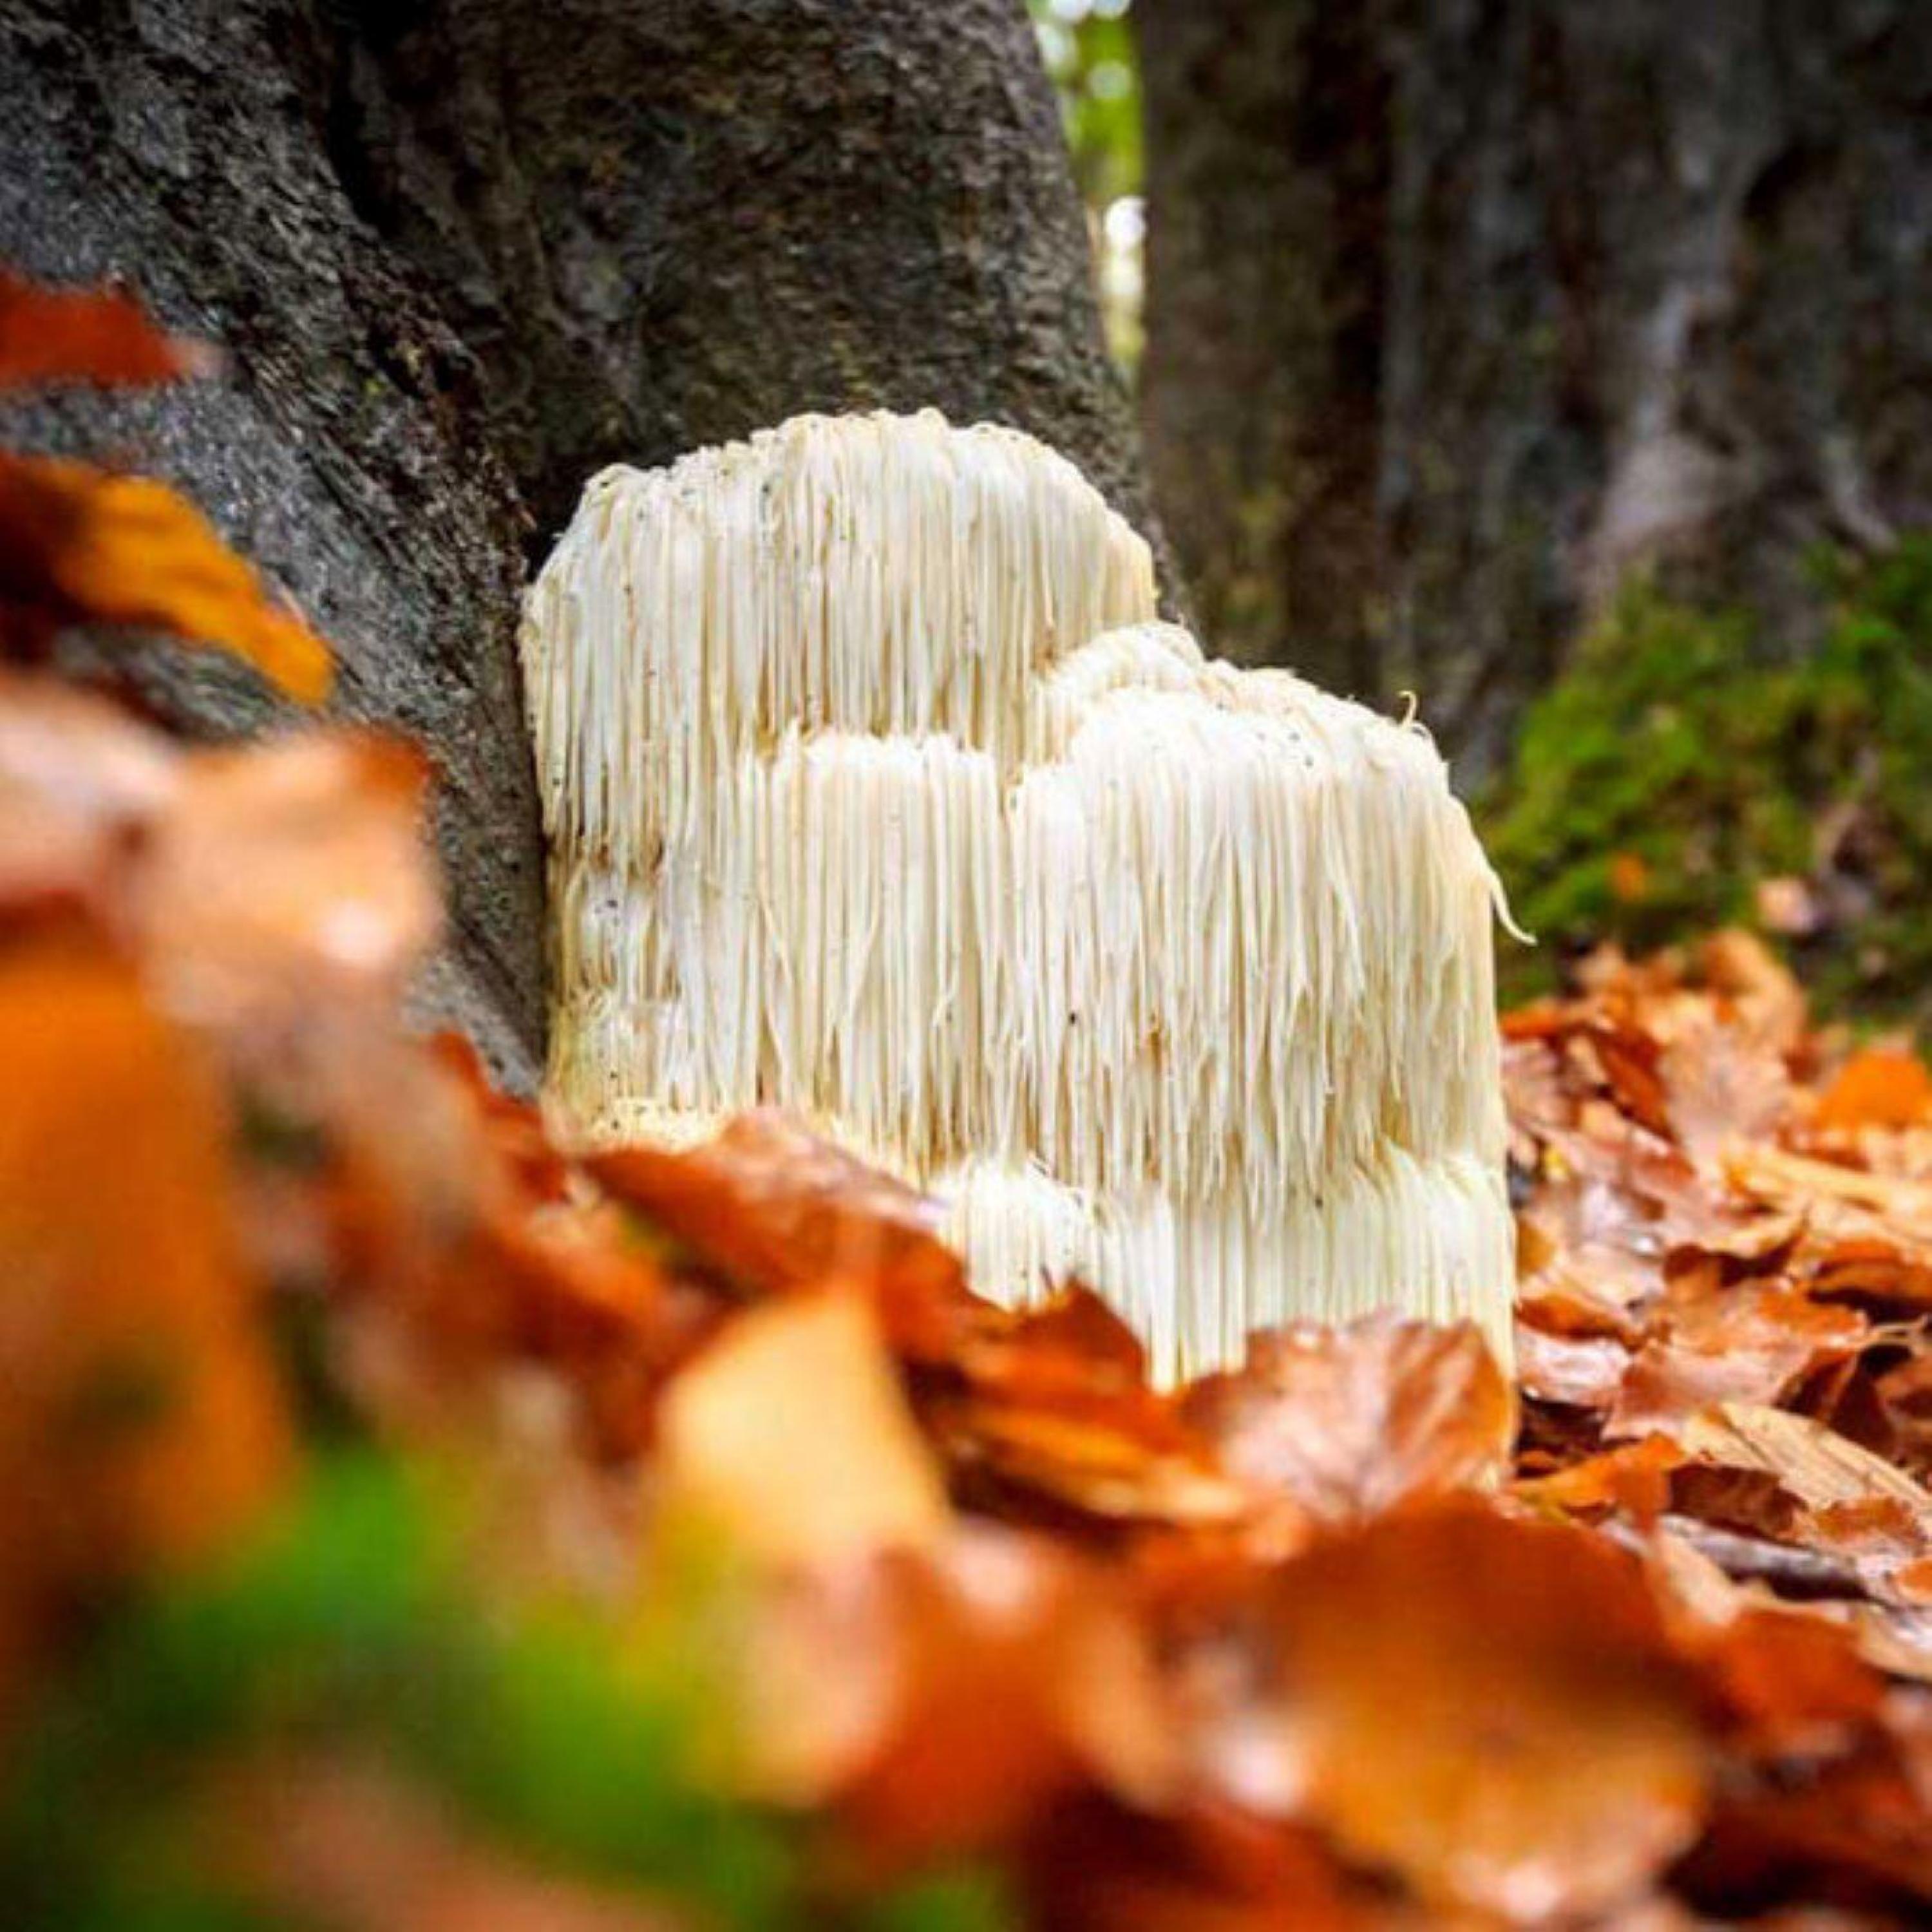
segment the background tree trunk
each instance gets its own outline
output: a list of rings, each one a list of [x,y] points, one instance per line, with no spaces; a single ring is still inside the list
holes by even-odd
[[[0,256],[50,280],[127,279],[173,325],[226,345],[226,380],[132,400],[68,398],[10,412],[8,435],[28,448],[118,447],[185,488],[339,646],[345,710],[404,724],[438,760],[455,934],[429,995],[515,1078],[530,1072],[543,1022],[540,840],[513,658],[518,583],[595,468],[616,458],[650,464],[805,410],[937,404],[956,418],[1011,421],[1060,446],[1132,516],[1146,515],[1130,418],[1102,346],[1082,222],[1048,87],[1018,0],[951,0],[940,10],[869,0],[12,0],[0,9]],[[170,656],[154,672],[156,700],[200,731],[256,730],[272,708],[241,673]]]
[[[1799,620],[1807,550],[1820,537],[1868,546],[1932,515],[1932,14],[1909,0],[1136,0],[1145,87],[1149,218],[1144,417],[1158,497],[1210,636],[1246,658],[1285,657],[1324,680],[1382,699],[1412,686],[1452,748],[1486,759],[1572,632],[1634,562],[1656,559],[1675,586],[1750,600],[1779,632]]]

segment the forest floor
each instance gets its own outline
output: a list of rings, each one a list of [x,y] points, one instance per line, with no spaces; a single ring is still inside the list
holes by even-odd
[[[186,748],[100,692],[14,668],[0,693],[0,1886],[22,1925],[611,1928],[719,1925],[1190,1927],[1924,1923],[1932,1895],[1932,1077],[1912,1053],[1813,1027],[1800,987],[1757,940],[1732,931],[1640,962],[1596,954],[1569,990],[1504,1022],[1521,1278],[1514,1381],[1472,1330],[1382,1319],[1258,1336],[1242,1369],[1157,1391],[1132,1335],[1082,1289],[1014,1312],[974,1296],[920,1198],[776,1118],[752,1116],[700,1150],[566,1157],[458,1041],[413,1038],[401,1002],[440,921],[420,760],[406,746],[332,727],[242,749]],[[75,466],[0,457],[0,588],[16,655],[70,620],[134,622],[223,638],[298,695],[326,682],[322,648],[165,491]],[[165,374],[176,351],[111,308],[77,333],[94,374]],[[0,302],[0,382],[47,358],[29,291]]]

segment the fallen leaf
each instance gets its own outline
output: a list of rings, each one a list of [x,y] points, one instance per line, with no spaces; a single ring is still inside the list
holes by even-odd
[[[1682,1419],[1721,1402],[1773,1403],[1814,1369],[1854,1353],[1868,1336],[1868,1324],[1853,1310],[1818,1304],[1784,1287],[1745,1283],[1680,1298],[1666,1307],[1656,1334],[1634,1356],[1606,1425],[1606,1434],[1620,1438],[1673,1427]]]
[[[1399,1932],[1372,1891],[1346,1873],[1314,1833],[1258,1820],[1225,1805],[1194,1804],[1178,1817],[1149,1816],[1112,1803],[1090,1799],[1056,1809],[1028,1850],[1024,1892],[1028,1922],[1075,1932]]]
[[[784,1294],[836,1278],[863,1283],[876,1299],[892,1346],[916,1358],[946,1360],[979,1319],[959,1260],[937,1237],[938,1210],[922,1196],[777,1112],[763,1109],[740,1116],[708,1144],[678,1154],[639,1145],[586,1156],[586,1168],[616,1198],[636,1208],[701,1265],[754,1294]]]
[[[1614,1509],[1641,1522],[1654,1520],[1668,1508],[1671,1497],[1671,1478],[1684,1464],[1687,1452],[1670,1437],[1656,1434],[1603,1451],[1546,1475],[1519,1478],[1511,1492],[1519,1500],[1539,1508],[1587,1516]]]
[[[1664,1048],[1658,1062],[1669,1124],[1677,1139],[1696,1160],[1712,1160],[1732,1140],[1763,1138],[1774,1133],[1791,1110],[1793,1086],[1784,1058],[1738,1028],[1722,1024],[1713,1015],[1680,1030]]]
[[[1814,1511],[1890,1498],[1920,1522],[1932,1522],[1932,1496],[1903,1472],[1809,1418],[1757,1404],[1726,1402],[1706,1413],[1688,1418],[1676,1432],[1686,1448],[1708,1462],[1731,1467],[1763,1471]]]
[[[760,1563],[774,1565],[832,1564],[880,1549],[928,1546],[943,1531],[950,1515],[939,1473],[904,1405],[874,1314],[860,1294],[835,1291],[796,1298],[743,1315],[676,1380],[664,1400],[660,1423],[660,1478],[670,1504],[723,1532],[734,1548]]]
[[[836,1804],[871,1857],[890,1867],[987,1848],[1028,1832],[1061,1801],[1094,1786],[1136,1807],[1161,1806],[1176,1793],[1179,1774],[1174,1723],[1144,1637],[1096,1574],[1042,1539],[980,1527],[960,1530],[922,1553],[897,1552],[797,1575],[766,1600],[752,1640],[751,1768],[759,1789],[788,1802]]]
[[[1330,1522],[1374,1515],[1402,1503],[1498,1479],[1505,1468],[1514,1419],[1510,1389],[1480,1332],[1468,1323],[1441,1328],[1384,1315],[1336,1329],[1304,1324],[1252,1336],[1244,1368],[1198,1382],[1186,1393],[1183,1413],[1219,1448],[1228,1472],[1262,1492],[1278,1492]]]
[[[1660,1068],[1661,1049],[1654,1038],[1631,1027],[1600,1020],[1587,1028],[1584,1036],[1595,1055],[1609,1091],[1623,1112],[1642,1126],[1666,1139],[1673,1135],[1668,1094]]]
[[[280,1486],[292,1449],[280,1386],[234,1234],[224,1106],[210,1070],[188,1041],[154,1013],[127,964],[96,953],[49,946],[0,955],[0,1064],[6,1068],[6,1103],[0,1108],[0,1620],[36,1582],[119,1580],[202,1556],[252,1521]]]
[[[1806,1288],[1814,1300],[1845,1302],[1877,1316],[1910,1318],[1932,1315],[1932,1261],[1907,1254],[1891,1241],[1870,1238],[1838,1241],[1816,1258]]]
[[[1852,1132],[1866,1126],[1898,1130],[1918,1124],[1932,1113],[1932,1076],[1916,1056],[1898,1051],[1875,1049],[1856,1054],[1844,1065],[1820,1098],[1814,1124],[1822,1131]]]
[[[944,1450],[961,1498],[1008,1520],[1049,1522],[1070,1529],[1076,1522],[1184,1526],[1234,1523],[1254,1514],[1251,1493],[1220,1468],[1207,1442],[1146,1379],[1144,1351],[1124,1323],[1090,1291],[1075,1285],[1036,1307],[1010,1312],[986,1308],[983,1318],[962,1336],[950,1372],[925,1377],[920,1413]]]
[[[164,738],[97,698],[46,679],[0,668],[0,910],[13,920],[58,908],[82,908],[106,928],[126,924],[134,884],[145,861],[144,844],[155,821],[179,800],[183,754]]]
[[[1794,1052],[1802,1042],[1807,1024],[1804,994],[1793,975],[1758,936],[1738,928],[1730,928],[1706,938],[1696,948],[1697,966],[1708,988],[1723,1001],[1726,1016],[1776,1053]]]
[[[1703,1810],[1710,1757],[1688,1677],[1674,1658],[1637,1561],[1587,1530],[1510,1520],[1466,1499],[1378,1520],[1317,1546],[1284,1567],[1273,1602],[1281,1688],[1279,1709],[1304,1810],[1354,1856],[1398,1874],[1428,1902],[1528,1922],[1603,1911],[1638,1894],[1695,1838]]]
[[[138,908],[143,940],[180,1008],[242,1028],[255,1018],[359,1000],[374,1012],[389,1013],[440,932],[439,884],[425,840],[428,766],[413,747],[370,731],[314,733],[259,746],[202,752],[185,764],[176,807],[157,821]]]
[[[103,385],[148,385],[212,373],[219,367],[219,357],[205,345],[170,335],[154,326],[133,296],[118,289],[70,290],[44,286],[0,266],[0,389],[46,382],[81,381]]]
[[[230,549],[200,513],[165,484],[149,478],[115,474],[62,459],[0,452],[0,603],[22,607],[52,624],[104,623],[153,628],[224,648],[254,667],[285,694],[303,704],[318,704],[328,694],[334,669],[328,647],[294,614],[270,601],[254,571]]]
[[[1552,1334],[1522,1319],[1520,1308],[1516,1329],[1516,1364],[1518,1387],[1524,1394],[1539,1400],[1607,1412],[1615,1401],[1631,1362],[1631,1352],[1622,1341],[1608,1336],[1579,1336]]]

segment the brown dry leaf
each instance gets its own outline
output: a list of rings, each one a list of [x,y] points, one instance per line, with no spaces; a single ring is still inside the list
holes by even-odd
[[[929,1547],[944,1531],[950,1516],[939,1473],[906,1408],[873,1310],[860,1293],[834,1291],[792,1298],[743,1315],[674,1381],[662,1406],[659,1472],[668,1504],[723,1532],[734,1548],[759,1563],[773,1566],[830,1564],[885,1548]]]
[[[1515,1421],[1510,1390],[1479,1331],[1469,1324],[1440,1328],[1382,1315],[1338,1329],[1303,1324],[1252,1336],[1243,1369],[1198,1382],[1185,1394],[1183,1413],[1218,1448],[1228,1472],[1263,1493],[1280,1492],[1330,1522],[1374,1515],[1407,1502],[1496,1480],[1504,1472]]]
[[[1282,1690],[1278,1708],[1302,1812],[1328,1831],[1350,1855],[1400,1874],[1427,1902],[1527,1922],[1602,1911],[1640,1894],[1697,1834],[1710,1760],[1690,1683],[1672,1656],[1640,1564],[1592,1532],[1507,1518],[1472,1499],[1379,1519],[1312,1550],[1285,1567],[1273,1600]]]
[[[1807,1019],[1805,996],[1795,977],[1758,936],[1738,928],[1730,928],[1707,938],[1696,949],[1697,965],[1706,986],[1721,1000],[1727,1017],[1775,1053],[1795,1052],[1804,1041]]]
[[[230,549],[200,512],[166,485],[149,478],[115,474],[67,460],[0,453],[0,604],[14,604],[52,625],[97,622],[153,628],[224,648],[252,666],[290,698],[316,704],[328,694],[334,670],[330,650],[295,614],[271,602],[254,570]]]
[[[1732,1755],[1774,1760],[1786,1756],[1816,1759],[1854,1744],[1882,1714],[1887,1686],[1862,1656],[1858,1634],[1843,1620],[1770,1597],[1759,1582],[1733,1582],[1712,1558],[1678,1534],[1674,1528],[1651,1536],[1644,1549],[1646,1563],[1678,1653],[1698,1670],[1701,1690],[1714,1706]]]
[[[154,325],[134,296],[118,289],[74,290],[45,287],[0,266],[0,389],[43,383],[79,381],[103,385],[146,385],[211,373],[220,366],[218,357],[205,345],[169,335]]]
[[[1109,1414],[1104,1406],[1070,1410],[969,1400],[931,1404],[927,1420],[956,1475],[955,1489],[964,1503],[1003,1519],[1070,1528],[1068,1515],[1107,1523],[1198,1528],[1240,1524],[1256,1514],[1251,1490],[1221,1474],[1197,1438],[1169,1420],[1167,1428],[1151,1430],[1130,1413]],[[1294,1528],[1276,1517],[1270,1528],[1277,1542]]]
[[[1820,1304],[1789,1288],[1748,1282],[1676,1294],[1660,1314],[1656,1338],[1647,1342],[1633,1360],[1605,1428],[1607,1436],[1622,1438],[1675,1426],[1684,1418],[1722,1402],[1774,1402],[1805,1375],[1854,1354],[1868,1336],[1868,1324],[1854,1310]]]
[[[1661,1049],[1655,1038],[1632,1027],[1600,1020],[1585,1030],[1582,1037],[1594,1052],[1604,1080],[1618,1106],[1632,1120],[1661,1138],[1670,1139],[1673,1132],[1668,1094],[1660,1070]]]
[[[1804,1215],[1815,1237],[1822,1240],[1874,1239],[1900,1241],[1932,1251],[1932,1185],[1922,1178],[1898,1176],[1792,1153],[1779,1148],[1758,1143],[1730,1149],[1724,1164],[1732,1188],[1753,1200]]]
[[[466,1327],[488,1354],[549,1365],[564,1378],[592,1453],[607,1459],[628,1459],[649,1444],[657,1422],[657,1404],[666,1373],[698,1336],[685,1336],[666,1312],[667,1286],[657,1263],[629,1241],[618,1210],[610,1204],[530,1205],[490,1190],[485,1197],[484,1229],[438,1283],[439,1292],[417,1309],[428,1346],[445,1356]]]
[[[1932,1836],[1922,1787],[1891,1751],[1874,1748],[1843,1761],[1816,1768],[1794,1787],[1759,1784],[1730,1796],[1714,1819],[1709,1842],[1701,1849],[1692,1877],[1698,1885],[1730,1889],[1737,1895],[1874,1898],[1882,1904],[1876,1922],[1885,1928],[1924,1925],[1932,1914]],[[1814,1915],[1796,1915],[1801,1932]]]
[[[1407,1913],[1391,1913],[1369,1887],[1352,1881],[1314,1833],[1252,1818],[1227,1806],[1195,1804],[1177,1817],[1154,1817],[1091,1798],[1056,1810],[1029,1849],[1023,1888],[1027,1924],[1053,1928],[1055,1932],[1422,1932]]]
[[[1831,1245],[1814,1261],[1806,1290],[1814,1299],[1846,1303],[1881,1316],[1912,1318],[1932,1315],[1932,1262],[1906,1252],[1891,1241],[1870,1238],[1842,1240]]]
[[[1919,1522],[1932,1524],[1932,1496],[1901,1470],[1808,1418],[1748,1402],[1728,1402],[1684,1420],[1676,1432],[1684,1447],[1700,1459],[1718,1466],[1764,1472],[1814,1512],[1891,1498]]]
[[[1700,1016],[1699,1024],[1682,1029],[1663,1050],[1658,1070],[1666,1090],[1667,1114],[1676,1136],[1695,1160],[1711,1161],[1732,1140],[1763,1138],[1775,1132],[1791,1109],[1793,1088],[1785,1060],[1762,1042],[1710,1016]]]
[[[783,1293],[837,1278],[863,1282],[876,1298],[892,1347],[913,1358],[947,1360],[981,1319],[983,1306],[966,1291],[961,1262],[937,1238],[937,1210],[920,1195],[771,1109],[741,1115],[709,1144],[682,1154],[639,1146],[586,1156],[585,1167],[614,1197],[634,1208],[683,1248],[696,1263],[751,1294]]]
[[[1068,1515],[1102,1524],[1230,1525],[1253,1514],[1250,1492],[1221,1472],[1206,1441],[1182,1419],[1172,1400],[1148,1387],[1142,1346],[1121,1320],[1090,1291],[1076,1285],[1035,1308],[1010,1312],[988,1308],[958,1348],[952,1372],[926,1376],[921,1415],[946,1454],[958,1492],[974,1507],[1010,1520],[1067,1523]]]
[[[550,1141],[538,1107],[496,1089],[478,1048],[465,1035],[447,1030],[432,1036],[428,1045],[438,1061],[464,1090],[483,1121],[495,1151],[519,1193],[533,1202],[560,1202],[567,1198],[571,1171],[569,1162]]]
[[[903,1608],[905,1667],[896,1724],[842,1800],[864,1841],[904,1858],[970,1850],[1022,1833],[1049,1811],[1054,1793],[1091,1784],[1139,1808],[1161,1808],[1178,1789],[1174,1725],[1143,1636],[1094,1580],[1038,1551],[980,1536],[957,1539],[928,1567],[908,1564]]]

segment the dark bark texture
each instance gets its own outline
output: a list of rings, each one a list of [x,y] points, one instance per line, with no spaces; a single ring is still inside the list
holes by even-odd
[[[1019,0],[0,0],[0,256],[49,280],[124,279],[172,326],[224,344],[231,367],[223,381],[131,400],[68,399],[10,409],[0,430],[26,448],[112,449],[182,484],[338,646],[346,711],[402,724],[428,744],[442,776],[440,833],[452,890],[454,941],[425,992],[430,1010],[465,1025],[511,1078],[527,1079],[541,1046],[543,1015],[541,848],[514,660],[517,596],[526,562],[547,546],[590,472],[612,459],[650,464],[805,410],[936,404],[956,419],[1011,421],[1060,447],[1131,515],[1145,515],[1131,420],[1101,344],[1084,236],[1051,98]],[[258,730],[276,713],[243,673],[158,656],[151,688],[164,709],[210,736]]]
[[[1669,586],[1756,605],[1776,635],[1802,620],[1808,550],[1820,539],[1873,547],[1932,515],[1932,8],[1909,0],[1136,0],[1146,88],[1150,229],[1144,417],[1157,497],[1208,634],[1244,658],[1288,660],[1325,681],[1383,700],[1412,687],[1448,744],[1480,767],[1580,626],[1634,565],[1653,565]]]
[[[1020,0],[445,0],[413,8],[366,0],[334,124],[358,211],[435,278],[458,332],[482,362],[491,420],[546,540],[568,515],[589,470],[608,460],[655,464],[804,410],[937,406],[956,421],[1006,420],[1052,441],[1136,521],[1147,512],[1130,408],[1103,350],[1083,226],[1048,86]]]

